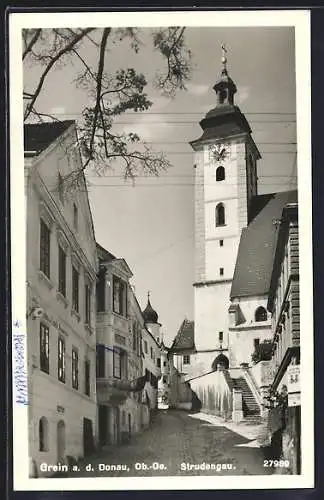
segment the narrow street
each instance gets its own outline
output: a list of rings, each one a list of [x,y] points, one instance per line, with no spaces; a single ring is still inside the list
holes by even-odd
[[[261,448],[235,447],[249,441],[224,427],[217,427],[195,418],[191,418],[187,412],[174,410],[160,411],[155,417],[150,428],[142,433],[132,438],[129,444],[111,448],[85,460],[80,466],[80,472],[70,472],[69,477],[84,476],[92,477],[105,476],[115,477],[128,476],[181,475],[261,475],[270,474],[271,470],[263,467],[264,454]],[[213,464],[211,469],[197,470],[189,465],[197,466],[203,464]],[[230,466],[230,470],[217,470],[217,464],[225,464]],[[122,466],[124,470],[113,470],[117,465]]]

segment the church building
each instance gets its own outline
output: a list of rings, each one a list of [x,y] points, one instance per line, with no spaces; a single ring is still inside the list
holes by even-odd
[[[261,156],[253,137],[249,123],[233,100],[238,88],[228,73],[226,51],[223,46],[222,68],[221,75],[213,87],[216,94],[216,105],[200,122],[202,133],[200,137],[190,143],[194,151],[195,183],[195,270],[194,295],[194,352],[190,358],[190,369],[185,379],[199,398],[203,408],[229,418],[233,413],[233,402],[237,395],[235,419],[240,420],[249,415],[261,415],[263,410],[262,402],[267,387],[259,388],[258,383],[272,377],[269,371],[271,355],[271,316],[267,309],[267,304],[280,218],[285,204],[298,200],[296,191],[258,195],[257,163]],[[250,372],[257,363],[259,369],[255,370],[256,380]],[[181,338],[182,345],[186,345],[182,331]],[[180,338],[181,327],[175,341]],[[262,365],[263,374],[257,372]],[[178,354],[188,354],[178,349]]]

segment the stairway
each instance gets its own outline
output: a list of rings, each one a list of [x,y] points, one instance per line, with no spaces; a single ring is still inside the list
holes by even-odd
[[[258,423],[261,415],[259,406],[256,401],[251,390],[248,385],[246,381],[243,377],[238,377],[240,378],[233,379],[234,387],[242,391],[243,409],[243,414],[245,420],[252,424]]]

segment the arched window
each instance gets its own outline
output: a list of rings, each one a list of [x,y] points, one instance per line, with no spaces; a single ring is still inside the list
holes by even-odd
[[[39,421],[39,451],[48,451],[48,421],[46,417],[42,417]]]
[[[221,181],[225,180],[225,168],[223,166],[219,166],[216,170],[216,181]]]
[[[224,203],[220,203],[216,206],[215,213],[215,221],[216,227],[225,225],[225,208],[223,204]]]
[[[267,312],[265,308],[261,306],[260,307],[259,306],[255,312],[255,321],[257,322],[266,321],[267,319]]]

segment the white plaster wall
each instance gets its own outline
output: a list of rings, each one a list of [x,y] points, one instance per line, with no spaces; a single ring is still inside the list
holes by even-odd
[[[205,247],[206,257],[206,280],[213,280],[232,279],[234,273],[236,261],[239,242],[239,238],[236,236],[229,236],[221,238],[221,237],[206,241]],[[220,268],[224,268],[224,273],[222,277],[220,274]],[[219,240],[223,238],[223,246],[219,246]]]
[[[56,428],[58,420],[64,420],[66,428],[66,442],[65,455],[83,456],[83,418],[89,418],[93,424],[93,432],[96,433],[96,387],[95,383],[96,345],[95,326],[96,322],[95,301],[95,281],[97,269],[96,250],[86,191],[69,193],[63,205],[59,203],[53,190],[59,166],[63,172],[77,168],[75,163],[67,164],[67,158],[60,158],[57,149],[51,147],[51,152],[26,163],[27,255],[27,314],[36,306],[42,308],[44,312],[41,322],[49,327],[49,338],[50,374],[42,373],[39,368],[40,358],[40,319],[36,320],[29,316],[27,323],[27,349],[30,398],[29,417],[29,454],[39,464],[42,460],[54,465],[57,460]],[[50,223],[50,280],[39,271],[40,216],[45,216]],[[67,254],[66,273],[66,285],[67,295],[65,300],[58,293],[58,244],[64,239]],[[66,346],[66,383],[58,381],[57,372],[58,338],[60,334],[64,337]],[[72,313],[72,263],[78,262],[80,275],[79,288],[79,314]],[[43,416],[49,420],[49,451],[39,452],[39,436],[38,432],[39,420]],[[72,346],[78,350],[79,360],[79,390],[72,389]],[[85,302],[84,287],[87,282],[92,286],[90,329],[85,324]],[[90,360],[90,398],[84,394],[84,362],[86,358]],[[73,200],[78,203],[78,230],[73,229]]]
[[[194,305],[195,315],[195,342],[197,351],[201,350],[219,348],[218,339],[218,333],[222,330],[224,339],[222,347],[226,347],[228,334],[228,316],[229,298],[231,282],[221,282],[209,286],[195,287]]]

